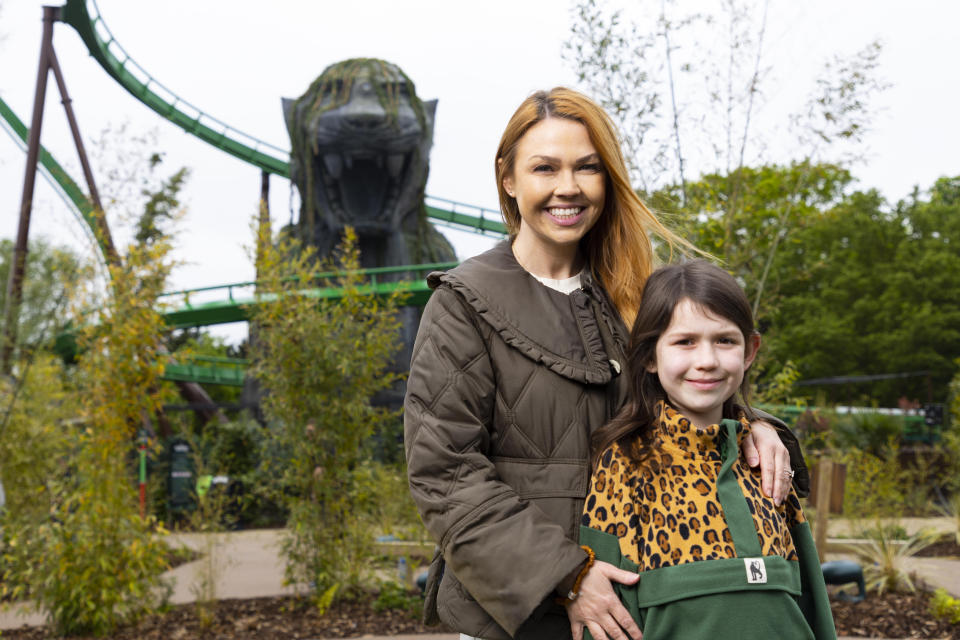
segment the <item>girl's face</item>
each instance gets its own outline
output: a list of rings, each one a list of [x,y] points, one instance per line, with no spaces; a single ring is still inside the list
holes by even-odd
[[[700,428],[721,422],[723,403],[735,394],[756,354],[760,341],[760,335],[752,335],[747,341],[737,325],[728,319],[711,314],[685,297],[675,307],[670,324],[657,341],[655,352],[655,362],[647,367],[648,371],[657,374],[671,404]]]
[[[522,222],[515,243],[532,251],[559,254],[572,251],[575,255],[580,240],[593,226],[603,210],[605,198],[605,173],[600,157],[591,141],[586,127],[577,121],[564,118],[546,118],[530,128],[518,142],[513,172],[502,179],[507,194],[516,199]]]

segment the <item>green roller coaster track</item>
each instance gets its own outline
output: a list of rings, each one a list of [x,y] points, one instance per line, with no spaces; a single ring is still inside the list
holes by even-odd
[[[61,19],[76,31],[92,56],[110,76],[139,101],[184,130],[219,149],[262,170],[289,179],[289,151],[242,132],[213,117],[176,95],[142,68],[120,45],[107,27],[94,0],[68,0],[61,10]],[[427,195],[427,211],[430,218],[445,225],[501,236],[506,234],[506,229],[500,218],[500,212]]]
[[[110,76],[138,100],[185,131],[229,154],[266,172],[289,178],[289,151],[244,133],[213,117],[176,95],[143,69],[120,45],[107,27],[94,0],[68,0],[61,10],[61,19],[76,31],[92,56]],[[236,298],[234,292],[245,288],[252,289],[255,283],[247,282],[200,288],[168,293],[166,297],[180,299],[181,305],[164,314],[167,324],[174,328],[195,327],[248,320],[248,307],[264,297]],[[427,195],[426,208],[430,219],[445,226],[500,237],[507,233],[499,212]],[[431,269],[450,268],[452,264],[414,265],[364,270],[370,281],[365,287],[372,295],[389,295],[400,288],[409,294],[409,304],[423,306],[430,294],[422,276]],[[41,171],[68,205],[91,230],[93,238],[98,239],[91,203],[80,187],[45,148],[41,147],[39,158]],[[244,362],[205,359],[204,363],[170,364],[165,368],[167,379],[220,384],[242,384]],[[25,149],[29,130],[5,102],[0,98],[0,124],[21,147]],[[336,299],[341,293],[335,288],[316,288],[301,292],[319,299]],[[392,273],[403,273],[420,276],[412,281],[377,281],[377,277]],[[223,299],[195,303],[190,300],[202,294],[219,291],[226,293]]]

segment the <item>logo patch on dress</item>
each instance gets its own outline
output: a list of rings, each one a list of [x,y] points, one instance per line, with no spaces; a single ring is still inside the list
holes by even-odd
[[[745,558],[744,561],[746,570],[747,582],[750,584],[763,584],[767,583],[767,573],[765,567],[764,560],[761,558]]]

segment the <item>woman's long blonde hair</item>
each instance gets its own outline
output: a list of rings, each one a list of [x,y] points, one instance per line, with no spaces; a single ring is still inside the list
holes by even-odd
[[[602,108],[585,95],[565,87],[558,87],[548,91],[538,91],[524,100],[509,121],[498,146],[495,163],[495,174],[501,209],[509,233],[514,237],[519,230],[521,219],[516,200],[506,193],[503,177],[513,174],[519,141],[534,124],[551,117],[571,119],[584,125],[605,169],[606,181],[606,195],[604,209],[596,223],[581,242],[593,275],[599,280],[629,328],[636,316],[646,279],[654,269],[655,259],[648,229],[667,242],[671,250],[676,246],[692,249],[691,245],[666,228],[643,202],[632,188],[614,124]]]

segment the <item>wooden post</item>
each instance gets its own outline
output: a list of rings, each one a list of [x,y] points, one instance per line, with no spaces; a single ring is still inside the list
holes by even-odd
[[[825,560],[827,532],[830,514],[831,497],[833,480],[833,462],[824,458],[818,461],[817,466],[815,495],[816,517],[814,536],[821,564]]]

